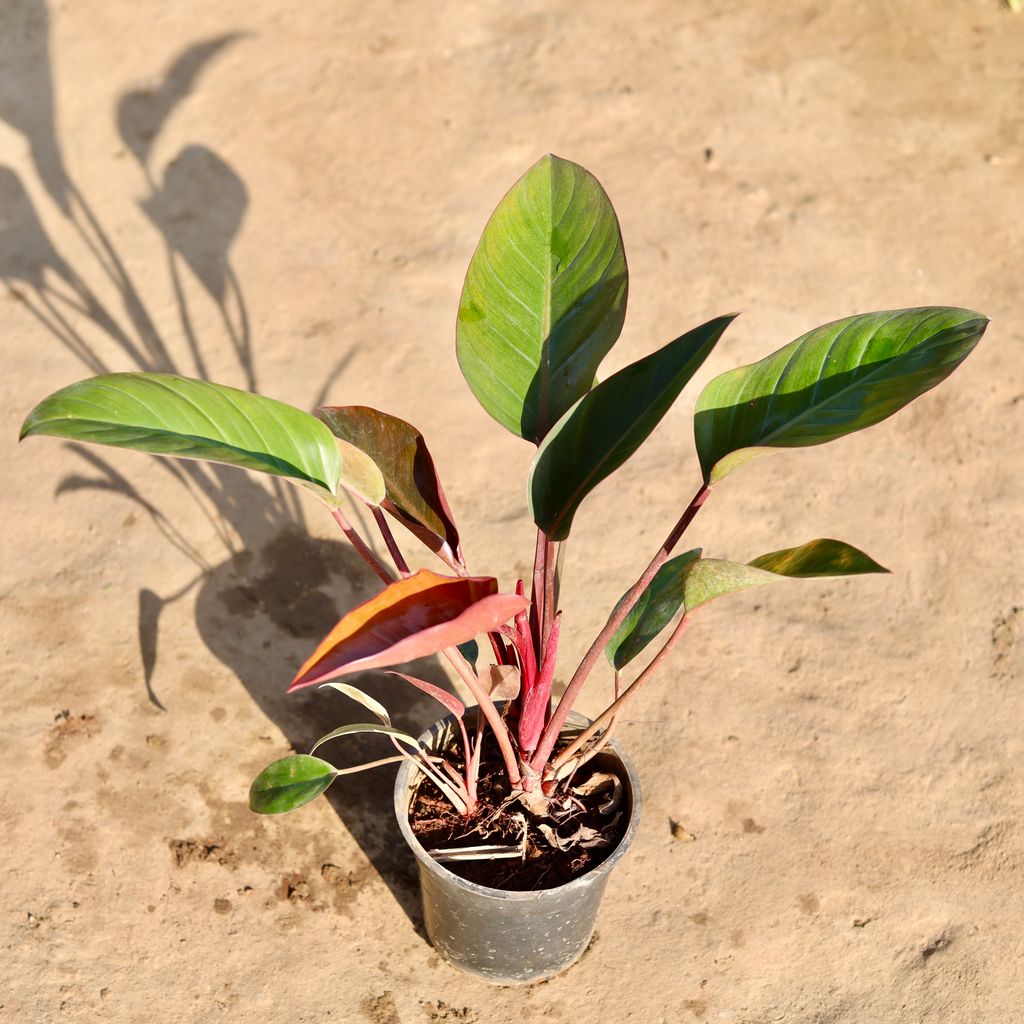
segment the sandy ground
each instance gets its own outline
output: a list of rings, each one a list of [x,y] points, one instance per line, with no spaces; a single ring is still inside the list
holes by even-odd
[[[629,4],[179,0],[173,4],[4,0],[0,5],[0,246],[3,431],[3,683],[0,1021],[487,1022],[552,1020],[828,1024],[1019,1022],[1024,995],[1024,837],[1021,534],[1024,25],[994,0],[743,3],[721,0],[639,0]],[[580,161],[601,177],[620,213],[631,269],[631,315],[605,374],[716,313],[745,311],[648,446],[583,506],[570,548],[565,605],[567,659],[581,651],[697,485],[689,416],[700,383],[725,368],[760,357],[813,325],[853,312],[939,302],[978,308],[993,317],[988,336],[953,380],[890,422],[836,445],[756,462],[720,486],[691,532],[709,554],[741,558],[824,535],[854,542],[894,569],[894,576],[780,586],[712,607],[621,733],[645,779],[647,808],[637,845],[612,879],[593,947],[568,975],[531,989],[492,989],[445,967],[422,936],[412,866],[389,813],[390,771],[357,777],[297,815],[267,821],[247,812],[246,787],[262,765],[350,716],[341,697],[283,696],[290,674],[336,615],[375,587],[318,507],[236,473],[176,473],[155,458],[13,438],[35,399],[100,367],[173,366],[309,407],[320,397],[376,405],[416,422],[432,444],[474,568],[511,583],[533,552],[523,481],[530,454],[482,413],[456,370],[452,329],[464,270],[487,215],[508,185],[546,150]],[[426,704],[383,682],[376,689],[410,728],[434,717]],[[609,684],[597,679],[581,709],[596,711]],[[673,838],[672,820],[697,839]]]

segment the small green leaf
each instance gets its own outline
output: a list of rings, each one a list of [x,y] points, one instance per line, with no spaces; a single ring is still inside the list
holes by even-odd
[[[745,564],[715,559],[698,559],[686,571],[684,603],[687,613],[710,601],[727,594],[758,587],[781,578],[806,578],[829,577],[889,572],[863,552],[843,542],[829,539],[818,539],[794,548],[785,549],[760,556]]]
[[[348,684],[333,682],[321,684],[321,688],[328,687],[337,691],[347,696],[361,704],[377,717],[384,725],[391,726],[391,720],[386,708],[379,702],[367,694],[355,687]]]
[[[606,648],[606,656],[615,670],[621,670],[650,644],[672,620],[683,605],[685,592],[686,570],[701,554],[699,547],[673,558],[664,564],[623,621]]]
[[[312,416],[287,404],[229,387],[169,374],[147,373],[114,373],[91,378],[63,388],[40,403],[26,418],[19,436],[46,435],[137,450],[154,454],[212,461],[284,477],[312,486],[323,496],[334,497],[341,482],[375,505],[385,496],[383,478],[369,458],[351,446],[339,446],[325,425]]]
[[[334,730],[317,740],[311,748],[311,754],[327,741],[349,735],[365,733],[388,735],[409,746],[416,752],[420,749],[418,741],[407,733],[389,726],[372,723],[356,723],[358,724],[347,725]]]
[[[627,291],[627,270],[617,218],[605,191],[595,177],[577,164],[549,155],[537,162],[508,192],[490,218],[471,261],[460,302],[457,324],[457,357],[466,381],[486,412],[513,433],[538,444],[557,420],[591,387],[599,364],[617,339],[624,321]]]
[[[458,650],[460,651],[472,667],[475,668],[479,655],[479,646],[475,638],[457,645]]]
[[[747,461],[773,449],[817,445],[878,423],[945,379],[971,352],[989,323],[982,314],[943,306],[862,314],[819,327],[758,362],[726,372],[710,381],[698,399],[694,423],[696,444],[706,483],[714,483]]]
[[[326,790],[337,775],[335,768],[329,763],[318,758],[306,755],[293,755],[281,759],[271,764],[260,773],[251,785],[249,795],[249,806],[251,810],[265,814],[275,814],[294,810],[311,801]]]
[[[725,315],[698,327],[609,377],[587,394],[553,427],[540,446],[531,469],[529,496],[535,523],[553,540],[564,540],[569,534],[574,514],[588,493],[624,463],[650,435],[717,342],[734,317]]]
[[[753,559],[749,565],[793,578],[804,578],[890,572],[863,552],[846,543],[826,538],[812,541],[800,546],[769,553]]]

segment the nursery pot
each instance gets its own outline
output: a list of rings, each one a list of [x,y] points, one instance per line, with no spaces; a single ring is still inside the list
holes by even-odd
[[[623,838],[605,860],[588,872],[559,887],[530,891],[511,891],[482,886],[459,877],[434,860],[414,835],[409,820],[411,801],[422,774],[408,761],[399,768],[395,790],[395,810],[399,827],[418,864],[425,924],[430,941],[445,961],[466,972],[498,984],[519,984],[543,980],[564,971],[583,955],[592,936],[599,906],[610,874],[626,852],[638,830],[643,797],[633,764],[613,741],[591,761],[598,770],[615,772],[623,783],[623,805],[628,820]],[[450,745],[456,720],[449,715],[423,734],[419,741],[433,751]],[[574,713],[567,724],[576,731],[590,723]]]

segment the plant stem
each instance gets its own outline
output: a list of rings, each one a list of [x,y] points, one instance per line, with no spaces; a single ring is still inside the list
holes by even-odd
[[[409,567],[394,537],[383,511],[380,507],[373,507],[372,513],[385,543],[399,573],[403,578],[411,575]]]
[[[541,635],[543,650],[546,651],[555,613],[554,580],[557,559],[555,543],[545,536],[544,571],[544,598]]]
[[[344,516],[340,508],[331,508],[331,513],[356,551],[385,584],[393,583],[396,579],[387,568],[381,563]]]
[[[450,647],[443,652],[475,698],[483,715],[494,732],[505,763],[511,785],[516,787],[521,779],[517,758],[513,750],[507,729],[490,697],[482,688],[472,667],[456,647]],[[355,549],[386,585],[396,581],[394,576],[376,557],[349,523],[339,508],[331,509],[332,514]]]
[[[536,771],[540,772],[551,753],[570,711],[595,664],[614,634],[661,567],[710,493],[712,485],[703,483],[645,571],[611,614],[605,626],[594,641],[577,668],[548,723],[530,765]]]
[[[516,755],[513,749],[509,732],[489,694],[484,690],[472,667],[457,647],[448,647],[444,652],[449,661],[457,671],[476,700],[480,711],[493,731],[503,757],[511,786],[515,788],[522,782]]]
[[[684,614],[667,642],[631,685],[588,727],[551,763],[550,770],[552,775],[571,759],[600,729],[610,725],[624,705],[643,688],[669,654],[689,624],[690,618],[689,614]]]
[[[537,534],[532,581],[530,618],[532,629],[535,654],[538,664],[542,659],[542,640],[543,624],[545,612],[547,539],[542,530],[538,528]]]

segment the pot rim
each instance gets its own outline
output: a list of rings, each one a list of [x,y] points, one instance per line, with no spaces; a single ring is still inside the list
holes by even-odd
[[[532,890],[509,890],[490,887],[469,881],[454,873],[432,858],[414,834],[409,819],[410,795],[414,788],[412,773],[421,774],[415,764],[405,760],[399,767],[394,788],[394,809],[401,833],[422,868],[439,878],[475,894],[502,900],[519,901],[537,900],[591,885],[609,873],[627,852],[638,832],[643,804],[642,790],[634,764],[614,738],[598,756],[609,755],[619,762],[629,791],[630,815],[625,832],[616,847],[599,865],[570,881],[554,887]],[[449,714],[438,720],[418,737],[419,741],[429,747],[456,723],[456,716]],[[567,726],[586,727],[591,721],[576,712],[571,712],[567,721]]]

